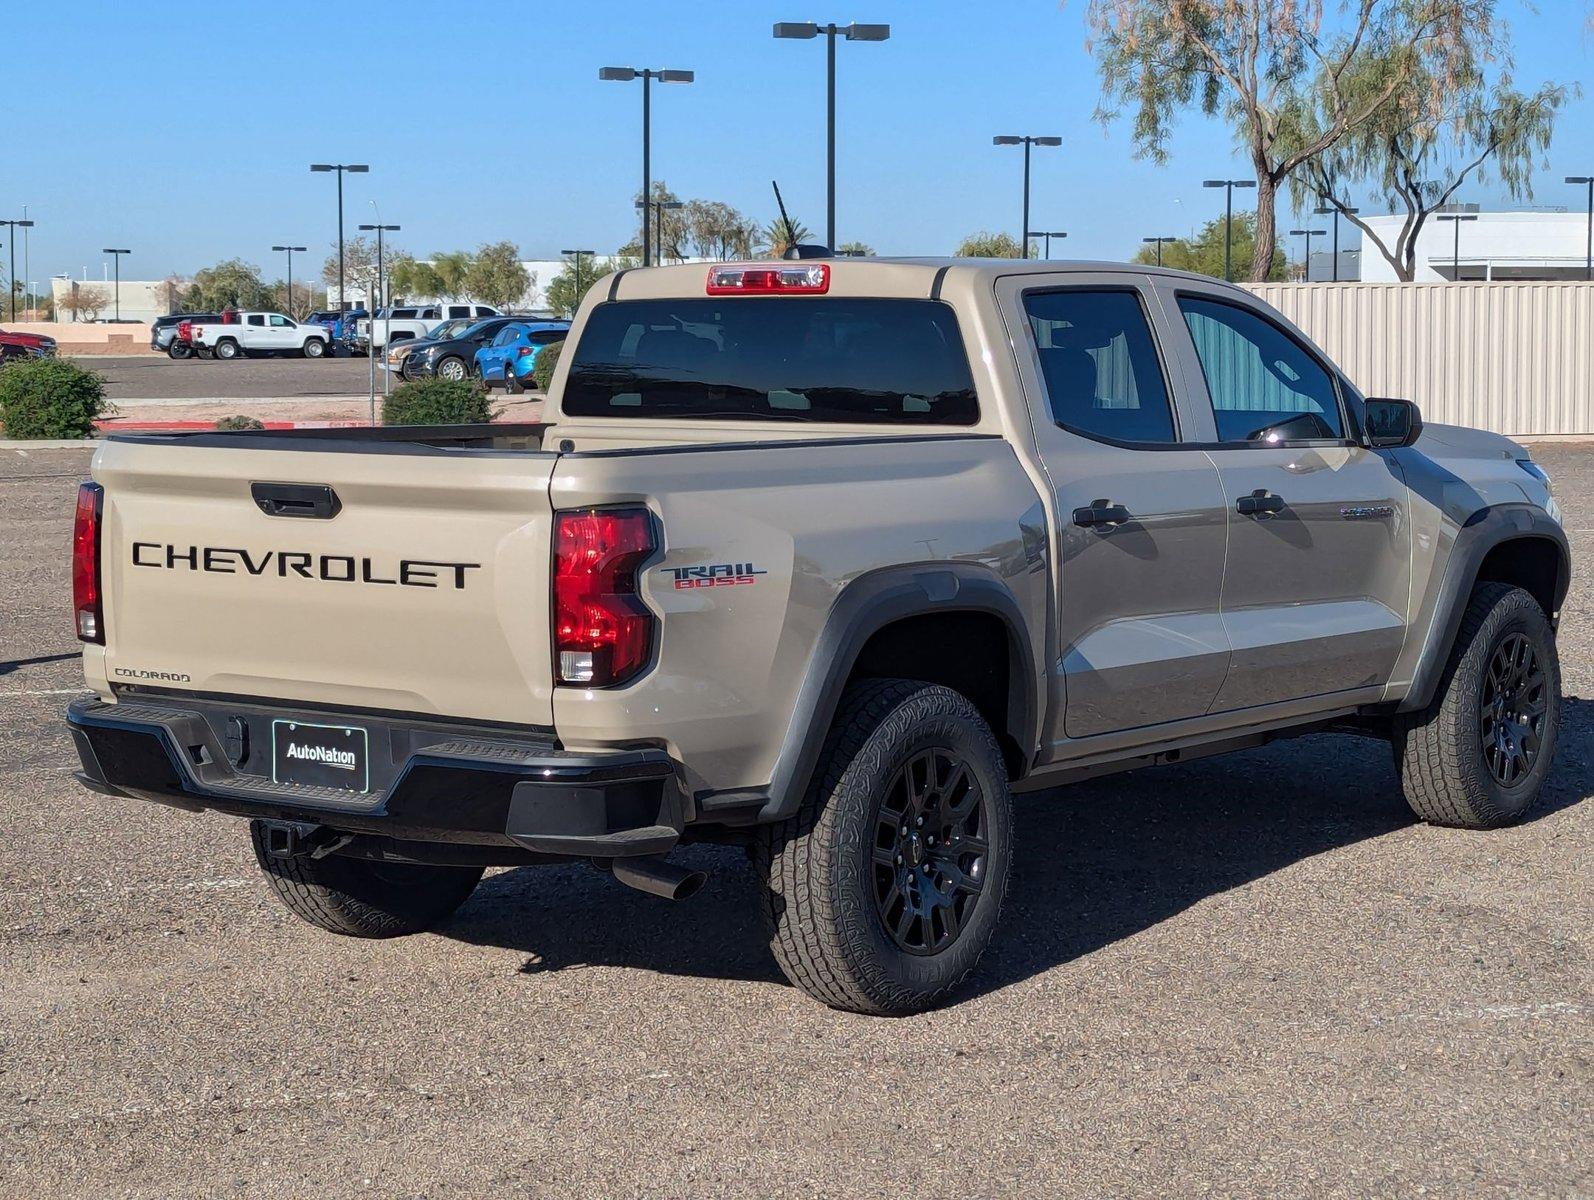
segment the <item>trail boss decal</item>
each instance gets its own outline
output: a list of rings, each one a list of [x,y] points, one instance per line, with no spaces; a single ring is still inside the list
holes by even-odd
[[[675,590],[756,584],[758,576],[767,574],[766,570],[758,569],[751,563],[723,563],[717,564],[659,568],[665,573],[672,576]]]
[[[387,565],[374,565],[373,557],[272,550],[256,553],[242,548],[179,546],[155,542],[133,542],[131,549],[133,566],[141,567],[261,576],[269,574],[282,578],[294,577],[332,582],[409,586],[413,587],[465,589],[468,571],[481,569],[482,563],[401,559]]]

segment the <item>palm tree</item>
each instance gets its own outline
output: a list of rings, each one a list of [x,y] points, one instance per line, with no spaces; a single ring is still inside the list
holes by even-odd
[[[812,236],[811,231],[800,221],[793,220],[789,231],[785,221],[777,217],[761,230],[759,236],[761,244],[767,257],[780,258],[792,244],[808,242]]]

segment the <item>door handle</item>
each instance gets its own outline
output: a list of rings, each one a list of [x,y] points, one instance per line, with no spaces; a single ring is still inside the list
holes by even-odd
[[[1113,526],[1126,522],[1131,518],[1128,510],[1122,505],[1113,503],[1106,499],[1097,499],[1090,506],[1077,508],[1072,513],[1072,523],[1079,527]]]
[[[1257,489],[1253,493],[1239,498],[1236,505],[1236,511],[1242,515],[1255,515],[1276,513],[1283,511],[1286,505],[1282,497],[1276,495],[1265,489]]]

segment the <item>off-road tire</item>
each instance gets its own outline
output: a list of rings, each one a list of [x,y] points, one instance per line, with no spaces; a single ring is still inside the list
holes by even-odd
[[[185,360],[193,356],[193,349],[185,343],[172,342],[167,349],[167,354],[170,359],[177,360]]]
[[[1423,710],[1395,717],[1393,736],[1395,764],[1405,798],[1416,816],[1431,824],[1472,829],[1494,828],[1512,823],[1526,814],[1536,801],[1554,758],[1560,713],[1560,675],[1554,636],[1546,615],[1529,592],[1503,583],[1481,583],[1474,588],[1432,702]],[[1496,651],[1509,637],[1524,635],[1544,673],[1544,717],[1536,759],[1519,781],[1505,787],[1492,773],[1485,756],[1481,726],[1484,685]]]
[[[267,853],[263,822],[251,821],[251,839],[256,859],[275,893],[291,912],[309,923],[338,934],[367,938],[394,938],[432,928],[446,920],[470,896],[484,872],[482,867],[389,863],[332,855],[317,860],[305,855],[282,859]]]
[[[763,879],[763,915],[773,955],[791,983],[830,1007],[873,1015],[905,1015],[940,1005],[975,967],[996,925],[1008,880],[1012,839],[1011,797],[1003,756],[987,723],[964,696],[946,687],[908,680],[872,680],[849,686],[824,744],[814,775],[796,815],[762,830],[752,853]],[[911,954],[894,942],[877,905],[873,871],[879,816],[893,783],[907,762],[926,748],[945,746],[965,762],[983,790],[987,849],[982,888],[954,941],[935,954]]]

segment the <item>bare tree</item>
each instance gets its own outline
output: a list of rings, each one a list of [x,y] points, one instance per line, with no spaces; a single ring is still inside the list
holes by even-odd
[[[92,321],[111,304],[112,297],[107,289],[99,285],[74,283],[58,303],[58,307],[69,314],[76,321]]]
[[[1445,87],[1493,52],[1496,35],[1493,0],[1349,0],[1325,14],[1323,0],[1091,0],[1088,12],[1102,83],[1104,120],[1118,103],[1134,109],[1134,136],[1141,153],[1162,161],[1175,115],[1191,106],[1231,120],[1251,161],[1257,182],[1257,222],[1251,278],[1266,278],[1276,245],[1275,205],[1278,188],[1299,168],[1372,120],[1420,71]],[[1321,118],[1309,137],[1304,131],[1315,93]]]

